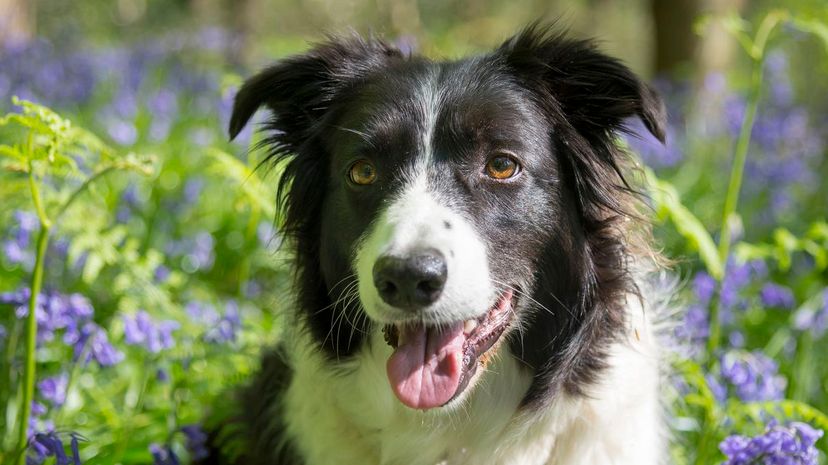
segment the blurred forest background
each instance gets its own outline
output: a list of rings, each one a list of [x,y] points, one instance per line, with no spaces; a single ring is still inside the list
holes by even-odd
[[[578,36],[595,38],[601,41],[604,50],[623,59],[636,71],[645,75],[702,76],[734,66],[738,60],[735,40],[720,27],[703,28],[696,21],[706,15],[739,14],[748,19],[775,7],[792,8],[805,15],[819,16],[825,13],[826,3],[822,0],[532,0],[118,0],[0,0],[0,44],[26,41],[36,37],[47,37],[64,47],[132,42],[171,33],[179,34],[215,27],[228,34],[227,58],[229,62],[251,66],[261,65],[276,56],[304,47],[306,42],[320,39],[322,33],[339,33],[351,30],[405,40],[427,53],[453,57],[491,47],[531,21],[557,21]],[[817,43],[799,50],[802,61],[816,51]]]

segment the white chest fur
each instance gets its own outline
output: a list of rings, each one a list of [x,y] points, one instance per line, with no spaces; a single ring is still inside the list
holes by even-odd
[[[344,372],[337,373],[306,345],[294,354],[295,377],[284,399],[287,428],[308,465],[489,465],[655,465],[661,462],[664,450],[662,411],[659,401],[659,366],[655,344],[640,307],[634,306],[630,310],[629,341],[614,345],[602,382],[590,388],[588,397],[560,396],[545,410],[519,409],[518,405],[530,383],[530,375],[504,347],[464,401],[458,405],[424,412],[407,409],[395,399],[387,380],[384,366],[391,350],[378,333]]]

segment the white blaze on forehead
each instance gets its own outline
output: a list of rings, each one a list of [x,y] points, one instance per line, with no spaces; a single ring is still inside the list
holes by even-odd
[[[439,112],[441,93],[437,85],[437,81],[436,76],[432,75],[429,79],[425,80],[422,90],[422,101],[424,105],[424,114],[422,139],[423,163],[426,166],[432,162],[433,158],[433,146],[435,129]]]
[[[451,209],[428,189],[427,174],[423,168],[403,190],[401,195],[382,212],[367,233],[356,254],[355,261],[359,282],[359,293],[367,314],[377,321],[387,323],[397,320],[415,317],[412,313],[391,307],[382,300],[373,282],[373,267],[378,258],[384,255],[405,257],[416,251],[431,249],[439,251],[447,262],[447,280],[442,293],[438,300],[417,314],[424,322],[445,323],[479,317],[485,313],[493,303],[496,296],[490,280],[486,246],[469,221],[458,212]]]

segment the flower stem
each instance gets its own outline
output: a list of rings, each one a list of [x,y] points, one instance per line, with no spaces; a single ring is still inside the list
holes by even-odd
[[[771,33],[777,25],[787,18],[787,14],[783,11],[773,11],[764,18],[759,27],[751,47],[748,51],[752,61],[752,73],[747,103],[735,149],[734,158],[722,218],[720,240],[718,246],[719,260],[725,270],[720,278],[716,295],[711,303],[710,324],[710,334],[708,340],[708,354],[713,355],[719,346],[721,337],[721,324],[719,320],[719,304],[722,282],[727,271],[727,263],[732,240],[731,231],[734,222],[737,218],[736,214],[748,150],[762,89],[765,49]]]
[[[718,255],[724,269],[723,275],[727,273],[727,264],[732,239],[731,232],[733,223],[736,218],[736,212],[751,135],[758,107],[763,75],[763,61],[760,57],[759,61],[754,62],[750,91],[747,104],[735,150],[735,154],[726,197],[721,226],[721,234],[718,246]],[[708,341],[708,354],[714,354],[719,345],[721,334],[721,325],[719,319],[719,295],[721,291],[722,275],[718,291],[711,304],[710,325],[710,335]]]
[[[28,314],[25,327],[26,341],[25,366],[23,385],[23,394],[20,408],[18,440],[18,450],[21,451],[17,461],[18,465],[24,465],[26,456],[25,451],[28,440],[28,428],[34,394],[36,371],[35,356],[36,352],[37,322],[36,318],[37,300],[41,290],[46,250],[48,246],[50,227],[42,222],[37,239],[37,252],[31,287],[31,292],[28,309]]]

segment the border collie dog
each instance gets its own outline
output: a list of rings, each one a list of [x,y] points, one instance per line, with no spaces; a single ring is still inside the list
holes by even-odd
[[[261,372],[243,392],[236,431],[246,442],[238,464],[373,465],[493,464],[538,465],[658,464],[664,460],[666,440],[659,398],[659,355],[651,327],[654,289],[646,284],[654,261],[645,227],[636,212],[636,192],[625,178],[631,165],[615,140],[628,118],[637,116],[655,137],[664,140],[665,109],[658,95],[620,62],[599,52],[591,41],[571,40],[551,28],[530,26],[491,53],[450,62],[407,55],[379,39],[332,38],[306,53],[279,62],[248,80],[238,92],[230,125],[231,136],[237,135],[261,106],[273,114],[266,124],[268,157],[284,171],[278,188],[284,213],[282,231],[295,257],[297,298],[278,348],[265,357]]]

